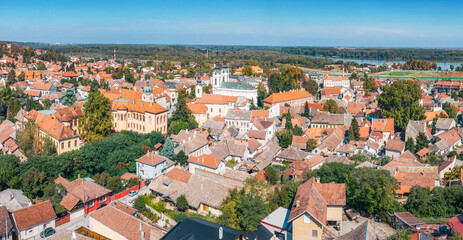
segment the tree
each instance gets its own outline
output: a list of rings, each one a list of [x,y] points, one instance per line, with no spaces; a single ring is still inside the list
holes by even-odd
[[[237,207],[239,212],[241,213],[241,227],[246,230],[251,230],[255,228],[259,224],[260,220],[266,217],[270,213],[270,209],[268,205],[264,202],[260,196],[254,196],[251,194],[246,194],[241,200],[241,201]]]
[[[43,196],[43,192],[42,192],[46,185],[46,176],[44,172],[40,172],[40,171],[33,167],[26,171],[23,176],[22,181],[22,189],[25,190],[27,196],[31,198],[41,197]]]
[[[303,116],[309,119],[310,119],[310,109],[307,101],[304,105],[304,111]]]
[[[163,148],[160,154],[160,155],[168,158],[172,160],[175,158],[174,148],[173,144],[170,139],[168,136],[163,146]]]
[[[449,102],[445,102],[447,103],[444,103],[442,107],[445,111],[450,119],[451,118],[452,118],[456,120],[458,112],[457,108],[451,103]]]
[[[384,86],[382,94],[378,96],[378,105],[382,110],[381,118],[394,118],[394,124],[396,131],[405,131],[407,125],[410,120],[421,120],[425,119],[423,107],[420,105],[419,101],[421,98],[421,90],[417,83],[410,81],[406,83],[401,81],[397,81],[389,86]]]
[[[240,224],[239,214],[237,210],[237,203],[234,201],[229,201],[221,206],[221,210],[222,214],[219,216],[218,221],[220,224],[225,225],[228,227],[238,229],[240,228],[239,224]]]
[[[12,187],[12,183],[14,183],[10,181],[15,177],[19,176],[20,170],[19,161],[18,157],[17,157],[13,155],[0,155],[0,191],[2,191],[7,188]]]
[[[43,155],[47,156],[52,155],[57,153],[56,147],[53,141],[50,137],[43,137],[42,140],[42,155]]]
[[[25,73],[23,72],[21,72],[19,76],[18,74],[17,80],[20,81],[24,81],[25,79]]]
[[[356,72],[352,72],[350,76],[349,77],[350,80],[357,79],[358,77],[357,73]]]
[[[64,96],[63,96],[62,100],[62,104],[66,106],[72,106],[77,99],[75,95],[75,93],[73,89],[67,89]]]
[[[251,98],[250,103],[250,108],[249,109],[250,111],[257,110],[257,108],[254,102],[254,99]]]
[[[288,114],[287,112],[285,119],[286,121],[285,126],[285,130],[291,130],[293,129],[293,125],[292,124],[290,110],[288,110]]]
[[[268,97],[267,89],[266,88],[262,82],[261,81],[258,85],[257,90],[257,106],[259,107],[263,107],[263,103],[264,99]]]
[[[174,133],[177,134],[178,132],[177,133],[178,126],[184,126],[185,124],[188,125],[188,129],[193,129],[198,127],[198,123],[197,123],[193,114],[186,104],[186,96],[187,98],[186,91],[183,89],[179,91],[179,92],[177,100],[177,104],[175,106],[176,109],[173,113],[171,118],[169,119],[170,123],[176,122],[176,125],[171,124],[169,127],[169,132],[170,134]],[[177,129],[173,127],[177,126]]]
[[[450,70],[453,71],[455,67],[453,64],[451,65],[450,66]]]
[[[417,151],[417,152],[424,148],[427,148],[429,145],[429,141],[425,133],[421,132],[419,132],[419,134],[416,139],[416,144],[415,151]]]
[[[246,65],[243,69],[243,72],[245,76],[252,76],[253,73],[252,68],[250,65]]]
[[[188,157],[182,149],[175,157],[175,160],[178,164],[182,165],[186,165],[187,161],[188,161]]]
[[[134,207],[137,211],[141,212],[145,212],[147,210],[146,205],[144,199],[142,195],[140,195],[134,200],[133,205],[133,209]]]
[[[307,80],[309,81],[303,81],[303,88],[308,92],[315,96],[317,94],[319,87],[319,86],[317,82],[311,79]]]
[[[176,200],[176,206],[178,210],[183,212],[184,211],[188,209],[189,205],[188,201],[187,200],[185,195],[183,194],[179,196]]]
[[[366,92],[372,92],[376,91],[376,82],[374,78],[372,77],[370,77],[365,73],[363,79],[362,77],[363,82],[364,80],[363,87]]]
[[[354,118],[352,118],[351,125],[348,131],[348,141],[359,141],[360,139],[360,135],[358,121]]]
[[[79,119],[79,128],[81,131],[81,136],[85,138],[88,142],[99,141],[111,133],[112,125],[112,120],[110,100],[104,96],[101,92],[97,91],[98,92],[90,92],[87,101],[84,105],[84,116]]]
[[[7,77],[7,81],[9,84],[13,84],[15,82],[16,78],[16,74],[14,70],[12,68],[8,73]]]
[[[293,200],[299,186],[298,182],[294,180],[285,180],[281,189],[277,191],[278,201],[278,205],[289,209],[291,208],[291,204]]]
[[[266,168],[265,171],[264,175],[265,175],[267,181],[268,181],[272,184],[276,184],[280,178],[280,174],[279,171],[272,166],[270,166]]]
[[[432,122],[431,134],[433,135],[437,133],[436,122],[437,124],[437,118],[434,118]]]
[[[26,156],[30,156],[33,154],[37,154],[38,150],[37,145],[40,145],[39,144],[36,138],[36,132],[37,130],[35,124],[29,121],[24,124],[24,128],[20,136],[19,137],[18,144],[20,149]]]
[[[412,137],[409,137],[407,140],[406,145],[406,149],[413,153],[415,153],[415,145],[414,141]]]
[[[339,113],[339,109],[337,104],[335,100],[331,99],[330,99],[326,101],[323,107],[323,110],[327,111],[331,113]]]
[[[293,129],[293,131],[292,129],[293,135],[300,136],[302,136],[304,132],[303,131],[301,127],[296,125]]]
[[[279,146],[283,148],[286,148],[292,144],[292,140],[293,136],[292,130],[289,130],[285,129],[278,132],[277,135],[279,138]]]
[[[316,148],[318,144],[317,145],[317,140],[313,139],[314,138],[309,138],[306,143],[306,150],[308,151],[312,151]]]

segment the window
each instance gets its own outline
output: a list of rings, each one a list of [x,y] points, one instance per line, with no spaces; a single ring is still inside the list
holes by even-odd
[[[318,231],[316,230],[312,230],[312,237],[318,237]]]
[[[68,141],[68,148],[71,148],[71,141]]]
[[[101,198],[100,196],[99,202],[102,203],[100,202],[105,202],[106,200],[106,196],[102,196]]]
[[[64,143],[61,143],[61,149],[64,149]]]
[[[77,147],[77,140],[74,141],[74,146]]]
[[[93,207],[94,205],[94,201],[93,200],[87,203],[87,208]]]

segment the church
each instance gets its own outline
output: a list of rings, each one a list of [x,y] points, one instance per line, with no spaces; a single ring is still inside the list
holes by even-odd
[[[212,91],[214,95],[235,96],[242,96],[254,101],[254,104],[257,104],[257,88],[248,83],[243,80],[233,79],[230,78],[230,70],[225,59],[221,67],[218,61],[215,63],[214,68],[212,75],[212,83],[213,87]],[[196,96],[201,99],[203,85],[201,81],[198,81],[196,87]]]

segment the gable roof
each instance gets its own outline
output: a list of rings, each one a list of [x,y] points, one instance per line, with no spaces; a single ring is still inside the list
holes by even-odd
[[[376,119],[372,119],[372,131],[387,132],[393,132],[394,130],[394,119],[392,118],[374,118]]]
[[[265,99],[264,102],[271,103],[277,103],[287,101],[304,98],[310,97],[313,95],[308,92],[304,90],[300,89],[302,90],[294,90],[285,92],[275,93],[274,93]]]
[[[57,217],[49,200],[21,209],[17,210],[12,213],[14,220],[18,229],[21,230],[38,225],[39,224],[53,220]]]
[[[297,218],[302,214],[306,212],[316,219],[319,223],[324,225],[326,224],[327,206],[326,202],[315,186],[315,178],[312,178],[300,186],[299,187],[295,195],[288,222],[291,222]]]
[[[168,160],[169,159],[165,157],[154,153],[155,152],[149,152],[149,150],[146,154],[135,160],[138,162],[140,162],[151,166],[155,166],[159,164]]]
[[[84,203],[88,203],[87,202],[111,193],[111,190],[105,188],[92,180],[78,178],[73,181],[72,182],[60,176],[53,181],[57,184],[61,184],[66,190],[68,194],[64,197],[60,203],[62,205],[68,210],[72,210],[76,204],[80,201]]]
[[[0,206],[0,236],[5,235],[11,231],[14,229],[13,223],[9,215],[7,208],[4,206]]]
[[[197,157],[192,156],[188,158],[188,161],[191,165],[191,163],[207,167],[213,169],[217,169],[219,165],[223,160],[215,155],[214,153],[209,153],[211,154],[202,154],[201,156]]]

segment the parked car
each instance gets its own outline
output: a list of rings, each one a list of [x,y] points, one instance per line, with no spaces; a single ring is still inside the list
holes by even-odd
[[[138,194],[138,191],[134,190],[130,191],[128,195],[131,197],[132,197]]]
[[[44,229],[40,234],[41,238],[45,238],[50,236],[54,234],[55,232],[55,230],[51,227]]]

